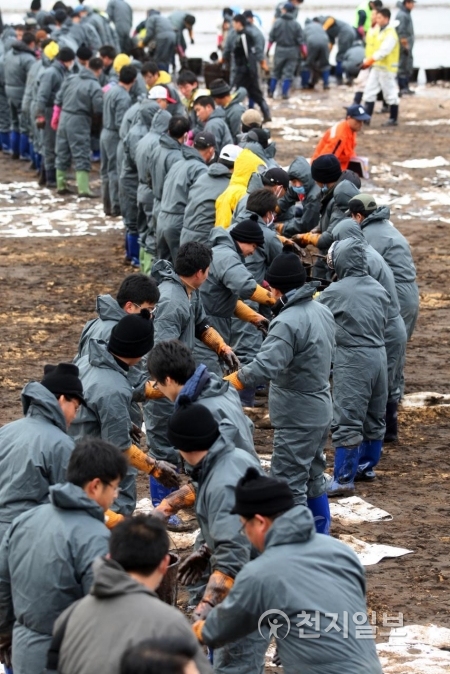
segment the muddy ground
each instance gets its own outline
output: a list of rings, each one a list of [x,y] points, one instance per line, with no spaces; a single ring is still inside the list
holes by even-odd
[[[129,269],[122,265],[122,234],[119,221],[103,221],[98,200],[59,199],[31,182],[36,178],[26,165],[0,155],[0,346],[1,424],[21,416],[20,390],[28,380],[40,377],[44,363],[72,359],[82,326],[93,314],[95,295],[114,291]],[[418,270],[421,301],[420,318],[407,354],[406,392],[429,391],[450,392],[449,342],[450,336],[450,216],[450,167],[415,169],[394,166],[391,162],[442,156],[450,158],[450,89],[428,88],[401,102],[401,125],[395,129],[381,129],[385,116],[375,114],[372,126],[359,135],[358,153],[370,157],[371,179],[363,184],[365,191],[373,192],[382,203],[392,203],[392,220],[409,239]],[[333,535],[346,532],[370,542],[384,543],[411,549],[414,554],[387,560],[367,568],[369,609],[379,612],[377,622],[381,625],[383,612],[391,616],[403,612],[405,623],[433,623],[450,627],[449,578],[450,459],[449,455],[450,407],[402,411],[400,415],[400,441],[386,447],[375,484],[357,487],[357,494],[392,513],[393,521],[350,528],[333,524]],[[298,154],[309,156],[321,134],[330,123],[341,119],[344,104],[352,102],[350,90],[342,88],[325,93],[313,92],[307,96],[294,95],[288,103],[273,101],[272,137],[278,143],[278,157],[285,166]],[[270,452],[271,433],[261,430],[257,432],[257,443],[262,453]],[[29,235],[21,238],[14,236],[26,228]],[[140,495],[145,496],[145,482],[141,480]],[[98,164],[93,175],[98,181]],[[84,236],[67,235],[73,231]],[[333,458],[329,451],[329,466]]]

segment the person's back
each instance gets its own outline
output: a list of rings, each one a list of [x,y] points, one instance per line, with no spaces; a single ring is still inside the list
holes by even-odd
[[[169,541],[163,524],[150,517],[139,516],[119,524],[112,532],[110,543],[110,557],[96,560],[93,571],[94,579],[90,594],[79,602],[71,615],[66,628],[59,655],[58,673],[67,674],[119,674],[121,657],[126,649],[147,638],[156,638],[171,635],[189,640],[195,650],[195,661],[201,674],[208,674],[211,669],[192,633],[188,622],[179,610],[161,601],[155,592],[167,569]],[[56,631],[67,616],[67,612],[56,622]]]
[[[28,71],[36,60],[35,51],[23,42],[16,40],[13,44],[11,49],[6,52],[4,59],[5,83],[5,88],[8,98],[17,99],[21,99],[24,94]]]
[[[56,98],[56,104],[62,107],[61,123],[63,120],[63,113],[75,115],[91,116],[102,111],[103,94],[99,83],[93,72],[84,67],[79,74],[69,76],[60,90]]]

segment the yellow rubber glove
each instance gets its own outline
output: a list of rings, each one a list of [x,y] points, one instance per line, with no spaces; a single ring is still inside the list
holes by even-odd
[[[194,634],[200,643],[203,643],[202,638],[202,632],[205,622],[205,620],[198,620],[192,625],[192,629],[194,633]]]
[[[108,529],[111,529],[124,520],[124,516],[120,514],[108,509],[105,513],[105,524]]]
[[[165,487],[171,488],[179,486],[179,477],[174,466],[167,462],[163,461],[157,461],[144,452],[135,445],[132,445],[125,453],[131,465],[139,470],[151,475]]]
[[[260,304],[271,306],[277,301],[275,299],[270,292],[271,291],[265,290],[262,286],[258,285],[252,295],[249,299],[252,301],[258,302]]]
[[[176,491],[170,494],[165,498],[161,502],[155,509],[157,511],[164,514],[164,516],[168,518],[177,513],[181,509],[192,507],[195,503],[196,495],[195,489],[192,483],[188,483]]]
[[[246,388],[245,387],[239,379],[238,376],[238,372],[234,372],[230,374],[223,377],[224,380],[228,381],[238,390],[243,390]]]
[[[163,393],[159,390],[154,388],[154,382],[148,380],[145,384],[145,397],[147,400],[150,399],[154,400],[155,399],[160,399],[165,397]]]
[[[234,353],[231,347],[227,345],[219,333],[214,328],[210,327],[202,333],[200,338],[203,343],[218,354],[220,358],[224,360],[229,369],[233,370],[239,367],[239,361],[237,357]]]
[[[308,245],[315,245],[316,247],[322,233],[316,233],[308,232],[308,233],[293,235],[292,239],[294,242],[302,247],[306,247]]]
[[[275,230],[277,233],[277,234],[281,235],[283,234],[284,224],[285,223],[277,223],[275,226]]]
[[[193,616],[195,620],[204,620],[213,608],[222,602],[229,593],[234,583],[234,579],[220,571],[216,570],[212,574],[209,579],[202,599],[194,610]]]
[[[235,316],[241,320],[251,323],[253,325],[265,335],[267,335],[269,324],[269,320],[260,314],[256,312],[243,302],[240,300],[238,300],[234,313]]]

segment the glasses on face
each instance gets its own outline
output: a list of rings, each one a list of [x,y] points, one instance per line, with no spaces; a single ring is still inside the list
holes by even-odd
[[[119,486],[116,486],[108,482],[103,482],[104,485],[111,487],[114,491],[114,494],[116,498],[121,492],[121,488],[120,490]]]
[[[246,520],[242,525],[240,529],[239,530],[239,534],[245,536],[246,534],[246,527],[250,520]]]
[[[152,387],[155,390],[159,390],[158,387],[158,382],[155,380]]]
[[[156,307],[152,308],[143,307],[145,308],[149,311],[150,315],[150,318],[153,318],[156,310]],[[132,302],[133,305],[139,309],[140,309],[144,308],[140,305],[134,302]]]

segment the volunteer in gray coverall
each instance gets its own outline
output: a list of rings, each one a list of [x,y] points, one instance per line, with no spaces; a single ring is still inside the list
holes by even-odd
[[[289,1],[283,7],[281,11],[281,17],[275,20],[268,37],[267,57],[273,43],[276,43],[273,70],[269,82],[269,96],[273,97],[277,84],[278,80],[282,80],[282,98],[287,99],[300,57],[300,48],[304,40],[303,36],[303,32],[299,22],[295,18],[293,13],[295,8]]]
[[[269,398],[269,413],[274,432],[274,448],[271,469],[271,475],[285,478],[290,486],[297,504],[308,504],[315,516],[317,529],[322,533],[329,533],[330,517],[324,472],[326,464],[324,450],[332,418],[332,409],[329,380],[335,333],[335,323],[331,311],[312,300],[319,283],[305,283],[306,273],[297,255],[293,253],[283,253],[274,260],[269,269],[266,277],[278,302],[273,308],[276,318],[270,322],[268,334],[263,343],[260,351],[253,362],[226,377],[238,390],[270,381]]]
[[[179,407],[169,420],[168,427],[169,438],[190,467],[196,487],[190,486],[195,500],[195,511],[204,541],[180,566],[179,573],[184,584],[190,584],[199,580],[208,567],[210,575],[204,593],[193,614],[195,620],[203,620],[215,606],[224,600],[233,584],[236,576],[250,559],[252,547],[241,530],[241,524],[237,515],[231,513],[234,502],[234,487],[250,466],[259,475],[263,472],[258,459],[236,447],[232,439],[235,434],[235,427],[227,421],[222,421],[219,425],[207,408],[184,397],[179,397]],[[215,674],[264,674],[264,656],[267,646],[255,628],[251,634],[214,650],[213,667]]]
[[[365,469],[373,469],[380,460],[385,430],[385,415],[388,392],[387,361],[385,345],[385,333],[388,317],[390,298],[384,287],[368,274],[367,256],[362,241],[352,238],[333,243],[328,255],[329,264],[336,274],[338,280],[333,283],[320,294],[317,301],[330,309],[336,321],[336,346],[333,357],[333,408],[332,441],[335,448],[334,479],[327,491],[331,496],[353,491],[360,455],[367,465]]]
[[[233,513],[239,514],[244,532],[249,540],[261,553],[259,557],[248,562],[238,575],[227,597],[209,613],[205,620],[198,620],[192,627],[200,641],[212,648],[229,644],[260,629],[260,640],[267,645],[275,631],[278,655],[285,674],[297,674],[301,671],[310,674],[382,674],[371,627],[368,623],[367,615],[365,571],[355,553],[345,544],[331,537],[316,534],[311,513],[302,505],[295,505],[293,496],[284,480],[261,476],[257,469],[249,468],[245,476],[237,483]],[[288,622],[279,615],[280,611],[287,616]]]

